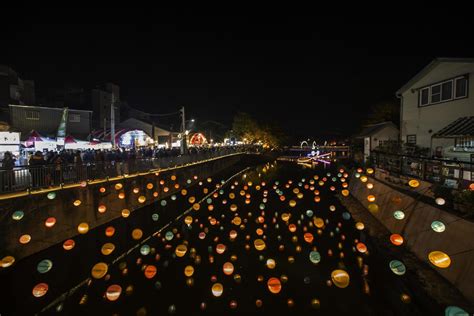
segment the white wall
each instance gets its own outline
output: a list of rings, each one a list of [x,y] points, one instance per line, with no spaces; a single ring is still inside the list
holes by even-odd
[[[402,94],[403,100],[401,135],[401,140],[406,142],[406,135],[417,134],[417,145],[429,148],[431,144],[431,135],[435,133],[460,117],[469,116],[474,116],[474,63],[446,62],[441,62],[424,77]],[[419,96],[418,89],[428,85],[464,74],[469,74],[469,78],[468,97],[463,99],[455,100],[423,107],[418,107],[418,100]],[[452,140],[445,143],[452,144]]]

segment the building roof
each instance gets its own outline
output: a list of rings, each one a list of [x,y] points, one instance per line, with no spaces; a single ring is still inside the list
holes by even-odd
[[[370,136],[375,134],[387,127],[392,127],[398,130],[398,129],[395,124],[389,121],[386,122],[385,122],[374,124],[366,125],[362,131],[354,137],[358,138],[362,138]]]
[[[46,109],[51,110],[62,111],[65,109],[62,107],[57,108],[53,107],[37,106],[22,105],[19,105],[9,104],[10,107],[18,107],[34,109]],[[86,112],[91,113],[94,111],[87,110],[83,110],[68,108],[68,111],[71,112]]]
[[[398,96],[405,92],[406,91],[417,82],[430,72],[437,66],[441,63],[447,62],[454,63],[474,63],[474,58],[436,58],[432,61],[414,76],[404,85],[398,90],[397,89],[396,95]]]
[[[433,135],[433,137],[438,138],[451,138],[469,136],[474,136],[474,116],[470,116],[466,117],[462,117],[457,119]]]

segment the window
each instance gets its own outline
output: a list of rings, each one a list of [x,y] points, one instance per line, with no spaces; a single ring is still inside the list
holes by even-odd
[[[455,147],[469,148],[473,148],[474,146],[474,137],[463,137],[459,138],[456,138],[455,141]]]
[[[420,97],[420,105],[428,105],[429,103],[429,88],[425,88],[421,90]]]
[[[416,135],[412,134],[414,135],[408,135],[406,136],[406,140],[407,144],[416,144]]]
[[[452,80],[450,81],[444,82],[441,87],[441,100],[444,101],[451,100],[453,95],[453,82]]]
[[[25,114],[25,118],[28,120],[39,120],[40,117],[39,112],[40,111],[26,111]]]
[[[69,122],[79,123],[80,121],[80,114],[72,113],[70,114],[69,115]]]
[[[456,78],[456,83],[455,96],[456,98],[460,98],[467,97],[467,82],[468,82],[466,77],[462,77],[460,78]]]
[[[435,85],[431,87],[431,102],[429,103],[435,103],[440,102],[441,98],[441,85]]]
[[[425,106],[438,103],[449,101],[455,99],[466,98],[468,93],[468,79],[467,75],[462,77],[454,78],[425,87],[419,89],[419,106]]]

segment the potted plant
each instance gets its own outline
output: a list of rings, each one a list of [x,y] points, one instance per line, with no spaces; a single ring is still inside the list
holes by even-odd
[[[468,190],[462,190],[454,197],[455,207],[457,209],[468,217],[470,217],[474,216],[474,191]]]

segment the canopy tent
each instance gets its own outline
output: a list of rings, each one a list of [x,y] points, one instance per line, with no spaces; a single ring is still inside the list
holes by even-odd
[[[43,137],[35,130],[32,130],[28,135],[26,139],[23,143],[26,148],[35,147],[35,143],[43,141]]]
[[[141,129],[125,128],[120,128],[115,131],[115,142],[118,146],[122,147],[126,147],[145,146],[153,142],[152,138],[145,132]],[[101,129],[102,130],[96,130],[91,133],[91,139],[99,140],[109,142],[111,141],[111,133],[110,129],[105,130]]]

